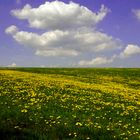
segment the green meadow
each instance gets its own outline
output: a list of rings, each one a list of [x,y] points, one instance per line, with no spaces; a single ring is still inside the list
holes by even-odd
[[[0,68],[0,73],[0,139],[7,140],[114,140],[112,139],[121,140],[136,140],[140,139],[140,69],[114,68]]]

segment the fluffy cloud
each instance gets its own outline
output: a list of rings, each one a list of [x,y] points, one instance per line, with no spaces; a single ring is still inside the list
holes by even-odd
[[[132,10],[132,11],[135,15],[138,20],[140,20],[140,9],[136,10]]]
[[[43,50],[37,50],[35,54],[37,55],[44,56],[63,56],[61,57],[66,56],[77,56],[79,53],[77,51],[73,50],[66,50],[59,48],[61,49],[57,49]]]
[[[117,56],[115,55],[113,56],[109,59],[105,57],[97,57],[93,59],[88,61],[86,60],[81,60],[78,64],[78,65],[83,66],[98,66],[99,65],[112,63]]]
[[[25,5],[22,9],[11,10],[12,15],[16,17],[21,20],[27,20],[30,27],[39,29],[43,29],[44,33],[31,32],[20,30],[14,25],[10,26],[4,32],[11,35],[15,41],[24,46],[32,47],[35,51],[35,55],[41,56],[52,57],[65,57],[69,56],[68,58],[72,57],[76,57],[81,55],[77,60],[83,56],[87,56],[87,59],[74,63],[83,66],[100,66],[104,64],[109,64],[114,62],[114,60],[127,57],[136,54],[140,53],[140,49],[137,45],[128,44],[124,50],[120,53],[119,49],[123,47],[122,43],[116,39],[98,30],[95,26],[101,21],[102,21],[109,11],[103,4],[98,12],[94,12],[85,7],[75,3],[71,2],[67,4],[63,2],[59,1],[54,1],[50,2],[43,4],[36,8],[32,8],[29,4]],[[115,55],[110,58],[106,57],[106,54],[111,54],[115,50],[120,54]],[[89,57],[88,54],[94,56],[93,60],[88,60]],[[105,57],[99,57],[103,55]],[[33,31],[38,31],[37,29]]]
[[[67,4],[63,2],[59,1],[53,1],[51,2],[47,2],[44,4],[43,4],[36,8],[32,8],[29,4],[25,5],[23,9],[20,9],[12,10],[11,13],[13,15],[19,19],[26,20],[28,20],[30,26],[36,28],[41,29],[54,30],[58,29],[62,30],[64,29],[81,27],[85,26],[92,27],[96,25],[98,23],[103,20],[103,19],[109,11],[103,4],[100,9],[98,13],[93,12],[87,8],[78,4],[71,2]]]
[[[13,25],[7,28],[5,31],[7,34],[11,34],[14,39],[20,44],[26,46],[34,48],[36,50],[35,54],[43,56],[77,56],[84,53],[93,52],[93,53],[98,52],[108,51],[119,48],[120,45],[119,42],[112,37],[104,33],[100,32],[96,30],[96,25],[105,17],[109,10],[102,5],[100,9],[97,13],[93,12],[87,8],[78,4],[71,2],[69,4],[59,1],[55,1],[51,2],[47,2],[43,4],[36,8],[32,8],[29,4],[25,5],[23,9],[16,10],[12,10],[11,13],[19,19],[24,19],[28,20],[30,26],[35,28],[42,29],[47,29],[47,31],[42,34],[39,34],[31,32],[23,31],[19,31],[17,27]]]
[[[36,33],[21,31],[16,31],[18,30],[15,26],[11,25],[13,26],[9,27],[6,29],[6,33],[8,33],[12,34],[13,38],[20,44],[34,48],[38,49],[37,50],[36,54],[38,55],[47,56],[71,56],[76,56],[79,54],[86,52],[99,52],[103,51],[112,50],[118,48],[119,44],[114,38],[103,33],[93,30],[85,28],[80,29],[76,30],[64,30],[66,31],[59,30],[49,31],[44,33],[40,35]],[[17,30],[13,32],[13,27]]]
[[[124,50],[120,55],[123,59],[123,57],[128,57],[133,55],[140,54],[140,47],[136,45],[130,44],[128,44],[126,48]]]
[[[18,29],[15,25],[12,25],[5,30],[5,33],[13,35],[17,33]]]

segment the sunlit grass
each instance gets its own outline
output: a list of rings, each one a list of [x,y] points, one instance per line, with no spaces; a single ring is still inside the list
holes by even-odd
[[[7,131],[10,137],[20,137],[20,139],[53,139],[93,139],[131,139],[136,140],[140,138],[139,131],[140,133],[140,69],[41,69],[37,69],[30,69],[0,70],[0,122],[1,120],[0,130],[3,137],[9,137],[5,134]]]

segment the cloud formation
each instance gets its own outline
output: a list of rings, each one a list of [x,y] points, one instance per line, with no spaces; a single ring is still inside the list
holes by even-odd
[[[41,32],[44,31],[44,33],[40,33],[34,32],[25,31],[19,28],[14,25],[9,26],[5,31],[5,33],[10,34],[16,42],[24,46],[30,47],[35,50],[35,55],[47,57],[76,57],[83,58],[80,56],[87,56],[87,60],[80,60],[76,65],[83,66],[96,66],[106,64],[110,64],[114,62],[114,60],[122,58],[122,59],[140,53],[140,49],[138,45],[129,44],[124,47],[121,42],[109,35],[98,30],[97,26],[99,22],[101,22],[106,16],[109,11],[109,9],[102,5],[98,12],[94,12],[85,7],[75,3],[74,2],[66,3],[59,1],[54,1],[48,2],[39,6],[40,7],[32,8],[28,3],[21,9],[16,9],[11,11],[11,14],[20,20],[27,20],[30,28],[33,28],[41,30]],[[112,54],[113,51],[120,51],[120,47],[125,49],[117,55]],[[135,15],[140,18],[139,10],[134,10]],[[89,60],[88,58],[88,54],[92,54],[93,59]],[[106,55],[106,53],[113,56],[109,58]]]
[[[112,63],[117,56],[115,55],[110,58],[104,57],[98,57],[94,58],[91,60],[81,60],[78,64],[81,66],[98,66],[99,65]]]
[[[11,25],[10,27],[6,28],[5,33],[13,35],[17,33],[18,29],[15,25]]]
[[[103,51],[112,50],[118,48],[119,44],[114,38],[103,33],[96,31],[87,29],[71,30],[64,31],[60,30],[49,31],[44,33],[40,35],[36,33],[22,31],[18,31],[18,29],[16,26],[12,25],[6,29],[6,33],[11,34],[12,34],[13,38],[20,44],[31,47],[37,49],[36,55],[51,56],[62,56],[66,55],[65,56],[69,55],[76,56],[79,54],[87,52],[99,52]]]
[[[23,7],[23,9],[13,10],[12,9],[11,14],[19,19],[26,20],[29,22],[30,27],[36,28],[39,29],[56,30],[57,29],[62,30],[72,28],[77,28],[85,26],[92,27],[94,26],[101,21],[102,21],[109,11],[104,5],[102,5],[98,13],[93,12],[87,8],[76,3],[72,2],[71,2],[67,4],[63,2],[59,1],[54,1],[50,2],[46,2],[45,4],[43,4],[36,8],[33,8],[28,4]]]
[[[47,30],[47,31],[42,34],[39,34],[31,32],[23,31],[19,31],[17,27],[13,25],[7,28],[5,32],[12,35],[12,36],[18,43],[22,45],[31,47],[36,49],[35,55],[50,56],[77,56],[83,53],[94,52],[92,53],[98,52],[116,49],[120,46],[119,42],[111,36],[96,30],[96,24],[103,20],[109,11],[110,10],[103,5],[102,4],[100,9],[97,13],[92,11],[85,7],[75,3],[71,2],[67,4],[63,2],[59,1],[55,1],[51,2],[47,2],[43,4],[36,8],[33,8],[28,4],[23,7],[23,9],[13,10],[11,11],[12,15],[17,17],[19,19],[23,20],[28,20],[30,27]]]
[[[35,54],[37,55],[44,56],[62,56],[60,57],[67,56],[76,56],[80,53],[76,51],[71,49],[72,50],[68,50],[60,48],[57,49],[53,48],[55,49],[45,50],[37,50]]]
[[[128,57],[138,54],[140,54],[140,47],[136,45],[130,44],[128,44],[124,50],[120,55],[122,57]]]

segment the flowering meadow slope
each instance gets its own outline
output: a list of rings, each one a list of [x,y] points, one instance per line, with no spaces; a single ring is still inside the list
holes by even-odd
[[[0,134],[3,139],[42,139],[61,140],[65,139],[84,140],[88,139],[95,140],[123,139],[136,140],[140,138],[139,134],[140,130],[140,69],[63,69],[59,69],[23,68],[11,69],[0,69],[0,122],[1,122],[0,129]]]

